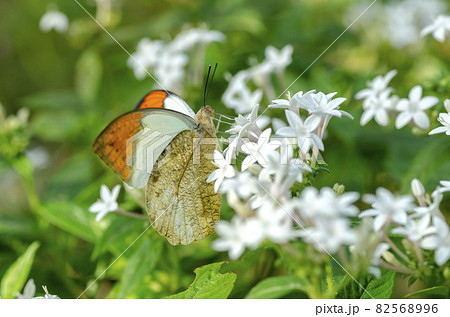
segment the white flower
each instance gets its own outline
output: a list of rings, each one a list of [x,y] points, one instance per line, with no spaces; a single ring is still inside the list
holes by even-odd
[[[270,67],[272,69],[278,72],[282,72],[292,61],[292,57],[293,49],[292,45],[286,45],[283,49],[279,50],[272,46],[266,47],[265,52],[266,59],[265,61]]]
[[[286,137],[282,142],[280,148],[280,152],[276,151],[272,151],[267,154],[267,166],[265,166],[263,171],[271,175],[275,175],[276,179],[280,178],[286,181],[292,179],[292,182],[296,181],[301,183],[303,180],[303,172],[312,172],[312,169],[301,160],[297,158],[293,158],[293,148]]]
[[[247,170],[243,172],[239,172],[234,178],[224,179],[224,180],[220,189],[221,194],[227,194],[231,191],[235,191],[240,198],[247,199],[253,194],[257,193],[259,185],[255,181],[252,176]]]
[[[220,238],[212,242],[212,248],[218,251],[228,251],[229,257],[232,259],[238,259],[247,246],[255,249],[264,238],[263,228],[258,220],[253,218],[244,221],[239,216],[234,216],[231,221],[232,222],[220,221],[215,228]]]
[[[68,30],[69,25],[69,21],[66,15],[63,13],[57,10],[49,10],[44,14],[40,20],[39,26],[42,32],[48,32],[53,29],[59,33],[63,33]]]
[[[435,225],[437,234],[426,237],[422,240],[420,244],[422,248],[430,250],[435,250],[435,258],[436,264],[441,265],[446,263],[450,257],[450,231],[448,225],[444,222],[440,222]]]
[[[406,236],[410,241],[414,242],[419,241],[428,235],[432,234],[436,232],[436,228],[430,225],[429,219],[424,217],[417,220],[409,218],[404,226],[393,228],[392,233],[396,234],[400,234]]]
[[[438,187],[432,194],[433,201],[426,207],[421,206],[414,208],[414,214],[412,215],[413,219],[415,217],[423,218],[425,222],[429,223],[431,222],[434,226],[438,222],[445,222],[445,218],[441,212],[439,206],[443,198],[443,195],[440,187]]]
[[[288,199],[290,193],[290,189],[292,185],[291,181],[287,179],[278,179],[275,181],[271,178],[269,174],[262,172],[259,173],[257,182],[254,178],[255,184],[256,185],[254,188],[255,192],[253,196],[249,200],[250,208],[257,209],[266,204],[272,205],[274,202],[279,203]]]
[[[413,7],[401,1],[387,3],[384,8],[383,16],[386,29],[384,31],[387,38],[393,47],[397,49],[403,48],[404,46],[412,44],[418,41],[419,37],[419,30],[416,21],[416,14],[417,10]]]
[[[181,52],[174,51],[170,49],[167,49],[159,56],[158,63],[154,69],[155,74],[159,85],[161,89],[166,89],[178,91],[182,90],[183,84],[183,80],[185,76],[185,71],[184,66],[188,63],[188,59],[187,55]]]
[[[389,96],[390,91],[386,90],[377,95],[368,97],[363,101],[363,107],[364,111],[362,115],[359,123],[363,126],[369,122],[373,117],[377,123],[382,126],[385,126],[389,124],[389,116],[388,111],[392,109],[395,99]]]
[[[29,299],[34,298],[36,289],[36,287],[33,279],[29,279],[24,288],[23,293],[24,294],[17,293],[16,296],[19,299]]]
[[[414,196],[417,197],[423,197],[425,194],[425,189],[423,185],[418,179],[414,178],[411,182],[411,190]]]
[[[398,72],[395,70],[390,70],[386,75],[382,76],[381,75],[376,77],[371,81],[367,83],[368,88],[366,88],[360,91],[355,95],[355,99],[363,99],[371,97],[376,97],[383,93],[388,92],[388,95],[394,89],[388,87],[389,83],[392,79]]]
[[[349,245],[355,243],[356,239],[356,233],[350,226],[349,221],[345,218],[330,219],[326,218],[318,218],[315,219],[314,227],[309,227],[303,230],[301,230],[299,235],[306,241],[314,244],[317,250],[322,252],[325,251],[328,253],[334,253],[339,250],[341,245]]]
[[[300,116],[289,110],[285,110],[286,118],[290,126],[281,128],[277,132],[278,135],[286,137],[293,137],[297,138],[297,143],[300,149],[303,153],[307,153],[310,149],[314,144],[319,150],[324,150],[324,146],[322,140],[313,132],[317,127],[321,121],[316,117],[308,117],[304,122],[300,117]]]
[[[280,144],[277,142],[270,140],[271,132],[270,128],[264,131],[258,138],[257,143],[248,141],[242,145],[242,151],[247,155],[242,163],[241,167],[244,172],[249,166],[250,166],[256,162],[258,162],[261,166],[265,166],[267,163],[266,158],[266,154],[271,151],[276,149]]]
[[[226,38],[224,34],[218,31],[203,29],[205,28],[194,28],[182,32],[177,35],[171,44],[173,49],[179,51],[187,51],[192,49],[195,45],[200,44],[207,44],[213,42],[223,42]]]
[[[28,158],[35,169],[40,169],[44,168],[48,166],[50,161],[50,156],[46,149],[40,145],[29,150],[26,150],[25,153]]]
[[[46,286],[42,286],[44,290],[45,294],[42,298],[42,296],[35,297],[36,286],[32,278],[25,285],[23,294],[17,293],[16,292],[16,297],[19,299],[33,299],[31,298],[38,299],[59,299],[61,298],[55,295],[49,294],[48,290]]]
[[[419,84],[411,89],[409,95],[409,99],[401,99],[397,105],[397,109],[401,113],[397,116],[395,124],[397,129],[399,129],[403,127],[412,120],[419,127],[423,129],[428,129],[430,124],[428,117],[424,111],[430,108],[438,103],[438,98],[429,96],[422,98],[422,88]]]
[[[158,64],[159,58],[162,53],[166,48],[164,42],[157,40],[151,40],[147,38],[142,38],[139,42],[137,46],[136,52],[132,54],[129,58],[127,62],[128,66],[132,68],[134,72],[136,78],[141,80],[145,78],[148,68],[156,66]]]
[[[216,231],[220,238],[212,242],[212,248],[218,251],[228,251],[230,259],[236,259],[244,252],[245,248],[245,242],[242,238],[244,229],[244,225],[242,219],[235,215],[230,222],[224,221],[220,221],[216,226]]]
[[[407,211],[414,208],[412,196],[407,195],[396,197],[389,191],[383,188],[378,188],[376,191],[376,195],[367,194],[363,196],[363,200],[371,205],[373,209],[365,210],[358,217],[375,217],[373,225],[374,230],[378,231],[386,224],[388,224],[393,221],[399,224],[406,224],[407,220]]]
[[[235,169],[229,164],[227,162],[223,156],[219,151],[215,150],[214,153],[214,163],[218,168],[211,173],[207,179],[207,182],[211,182],[215,180],[214,188],[215,192],[218,192],[218,190],[224,178],[228,178],[236,176],[235,175]]]
[[[445,134],[450,136],[450,113],[440,113],[438,119],[438,120],[442,125],[442,127],[438,127],[430,131],[428,134],[431,135],[439,133],[445,133]]]
[[[259,135],[262,133],[260,129],[257,124],[258,114],[259,105],[255,105],[252,110],[248,115],[244,116],[240,114],[235,118],[235,122],[230,129],[225,132],[233,135],[237,135],[241,138],[249,137],[252,141],[256,141]]]
[[[380,278],[381,274],[381,271],[378,266],[378,262],[381,257],[382,257],[383,253],[387,251],[389,249],[389,245],[386,243],[380,243],[375,249],[371,262],[371,264],[368,269],[368,272],[373,275],[377,278]]]
[[[446,37],[446,36],[450,34],[450,16],[440,15],[433,21],[433,23],[429,25],[428,25],[424,28],[423,28],[421,32],[421,36],[424,36],[430,33],[432,33],[433,37],[438,41],[440,42],[444,42]]]
[[[441,181],[440,182],[441,186],[443,186],[438,190],[441,192],[450,192],[450,181],[447,181],[443,180]]]
[[[339,110],[339,105],[343,103],[347,98],[339,98],[332,100],[332,96],[336,95],[334,93],[327,95],[321,92],[310,94],[299,99],[300,107],[303,109],[307,110],[311,117],[316,117],[320,120],[322,120],[324,116],[332,116],[341,117],[341,115],[347,116],[353,119],[353,117],[345,111]]]
[[[358,212],[358,208],[352,204],[359,198],[359,194],[355,192],[344,193],[338,197],[330,187],[324,187],[320,189],[320,191],[313,187],[306,187],[301,193],[300,197],[291,200],[291,207],[298,209],[300,214],[304,219],[329,218],[335,218],[341,216],[355,216]]]
[[[303,94],[303,91],[299,91],[291,98],[288,97],[288,100],[284,99],[279,99],[273,100],[271,104],[270,103],[269,108],[280,108],[287,109],[299,115],[299,109],[301,105],[300,102],[301,99],[304,98],[313,93],[315,93],[315,90],[311,90]]]
[[[42,298],[41,296],[39,297],[34,297],[37,299],[59,299],[61,298],[56,295],[53,295],[49,293],[47,288],[46,286],[42,286],[43,290],[44,289],[45,294]]]
[[[289,241],[298,236],[298,231],[294,229],[292,223],[292,219],[286,211],[282,208],[278,208],[273,200],[268,201],[259,208],[257,212],[257,217],[263,227],[265,236],[270,240],[276,243],[285,243]]]
[[[250,112],[257,105],[261,102],[263,94],[262,90],[258,89],[253,92],[247,86],[246,82],[250,77],[249,71],[246,70],[238,72],[235,76],[233,76],[230,80],[227,88],[224,93],[222,97],[222,101],[226,107],[233,109],[238,113],[246,114]]]
[[[100,196],[101,199],[96,202],[89,207],[89,212],[97,213],[96,220],[97,222],[101,220],[107,213],[115,211],[118,207],[118,203],[116,201],[118,197],[120,189],[120,185],[116,185],[110,192],[106,185],[101,185]]]

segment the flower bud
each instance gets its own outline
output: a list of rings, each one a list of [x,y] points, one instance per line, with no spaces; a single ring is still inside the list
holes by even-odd
[[[444,106],[447,112],[450,113],[450,99],[446,99],[444,102]]]
[[[413,194],[416,198],[424,196],[425,192],[424,186],[422,184],[418,179],[414,178],[411,182],[411,189]]]

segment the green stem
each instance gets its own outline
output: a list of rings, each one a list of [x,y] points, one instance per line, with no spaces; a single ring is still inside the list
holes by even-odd
[[[421,268],[423,268],[425,266],[423,258],[422,251],[417,241],[413,243],[415,252],[418,258]]]
[[[124,210],[120,208],[118,208],[113,212],[115,212],[122,215],[138,219],[142,219],[144,220],[148,219],[148,217],[142,214],[135,213],[133,212],[129,212]]]
[[[334,288],[335,286],[334,285],[331,261],[332,261],[331,257],[328,257],[328,262],[327,260],[325,268],[326,272],[326,278],[328,286],[327,298],[333,298],[335,294]]]
[[[414,271],[410,270],[404,268],[396,267],[387,263],[382,260],[378,260],[378,262],[379,266],[395,272],[412,275],[416,274],[415,273]]]
[[[387,242],[397,255],[398,255],[409,264],[410,260],[407,255],[404,254],[392,241],[385,233],[384,238],[384,240]]]

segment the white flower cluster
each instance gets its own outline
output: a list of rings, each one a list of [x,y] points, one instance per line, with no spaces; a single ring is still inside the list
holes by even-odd
[[[429,132],[430,136],[431,135],[439,133],[445,133],[450,136],[450,100],[448,99],[444,101],[444,105],[447,112],[448,113],[440,113],[438,119],[442,126],[436,128]]]
[[[366,269],[375,276],[380,276],[380,266],[411,274],[413,264],[406,254],[402,253],[389,238],[388,234],[398,234],[413,245],[419,259],[423,259],[425,250],[434,250],[435,261],[439,265],[446,263],[450,256],[450,237],[448,226],[439,210],[443,193],[450,190],[450,181],[444,181],[430,196],[426,196],[422,185],[417,179],[412,182],[413,193],[419,204],[414,204],[414,197],[410,195],[396,196],[384,188],[379,188],[374,195],[364,195],[362,199],[373,207],[360,213],[355,204],[360,194],[353,192],[343,193],[343,185],[317,189],[304,182],[305,177],[315,169],[318,152],[325,149],[322,139],[327,125],[331,117],[351,116],[339,108],[345,98],[333,98],[337,93],[325,94],[313,90],[273,101],[270,107],[285,109],[286,122],[272,133],[271,127],[263,130],[257,125],[259,105],[254,106],[248,115],[238,115],[229,131],[228,145],[222,153],[217,150],[214,154],[214,163],[218,168],[208,177],[208,182],[215,181],[215,190],[226,195],[227,203],[237,214],[229,221],[220,221],[216,228],[220,238],[213,242],[213,248],[219,251],[228,251],[230,258],[237,259],[247,248],[255,250],[265,239],[282,245],[296,239],[300,239],[314,246],[319,253],[338,254],[341,260],[351,259],[348,263],[353,270]],[[413,88],[408,99],[393,98],[389,95],[393,89],[387,86],[396,72],[392,71],[385,76],[379,76],[370,83],[368,88],[360,92],[358,98],[365,98],[366,110],[371,110],[370,120],[373,116],[383,123],[388,121],[388,112],[400,108],[402,114],[422,126],[426,122],[415,112],[421,112],[438,102],[434,97],[422,97],[420,86]],[[376,109],[370,109],[371,104],[382,98],[395,100],[392,107],[382,107],[384,114],[378,114]],[[351,218],[358,216],[362,219],[359,225],[353,224]],[[405,265],[396,260],[396,256],[403,257]],[[348,247],[352,253],[347,256],[344,247]],[[241,163],[239,168],[235,165],[236,161]],[[395,256],[391,253],[401,253]]]
[[[245,116],[239,115],[235,120],[235,124],[226,132],[230,134],[227,148],[221,153],[217,150],[214,155],[214,161],[218,168],[208,178],[209,182],[215,181],[215,190],[227,196],[227,202],[237,213],[230,222],[222,221],[216,226],[220,238],[212,244],[216,250],[229,252],[229,256],[234,259],[238,258],[246,248],[255,249],[265,238],[277,243],[285,243],[295,238],[301,237],[306,241],[314,243],[318,249],[334,253],[342,244],[351,244],[354,240],[354,235],[348,231],[350,224],[347,216],[356,216],[358,209],[351,204],[358,199],[358,195],[354,193],[343,194],[339,196],[330,188],[324,188],[319,192],[313,188],[304,189],[300,198],[291,198],[291,189],[295,183],[303,183],[303,173],[313,172],[309,164],[314,167],[319,151],[325,149],[321,138],[331,117],[351,116],[340,109],[340,105],[346,98],[333,98],[337,93],[325,94],[321,92],[310,91],[304,94],[300,92],[287,100],[283,99],[274,100],[271,107],[278,108],[286,108],[285,113],[288,124],[278,130],[273,135],[271,127],[263,131],[256,124],[259,105],[254,105],[251,113]],[[233,163],[243,157],[240,172]],[[301,118],[304,112],[307,118]]]
[[[156,78],[159,88],[171,90],[178,92],[182,91],[186,73],[185,68],[189,61],[190,54],[202,55],[207,44],[214,42],[223,42],[225,39],[225,35],[218,31],[209,30],[202,28],[193,28],[179,33],[171,42],[165,42],[161,40],[152,40],[144,37],[138,44],[136,51],[132,54],[128,60],[128,66],[132,68],[137,79],[144,79],[150,70]]]
[[[418,179],[414,179],[411,185],[413,194],[417,200],[419,205],[414,204],[414,197],[410,195],[396,196],[384,188],[378,188],[375,195],[364,195],[363,200],[368,203],[371,204],[372,208],[361,213],[358,217],[373,217],[373,231],[387,233],[392,225],[393,226],[392,233],[402,235],[412,243],[425,249],[430,250],[435,250],[435,260],[438,265],[442,265],[447,262],[450,257],[450,235],[449,228],[442,213],[438,208],[445,192],[450,192],[450,181],[441,181],[441,185],[436,188],[431,195],[431,199],[425,196],[425,189]]]
[[[372,1],[354,2],[350,7],[344,21],[347,25],[353,22],[370,6],[370,7],[360,18],[357,24],[355,24],[356,29],[364,32],[364,37],[374,43],[381,38],[386,39],[394,48],[399,49],[412,44],[419,42],[421,35],[433,32],[433,36],[437,39],[442,39],[445,34],[443,30],[447,24],[444,19],[436,19],[432,25],[426,26],[431,23],[433,18],[439,15],[447,9],[447,3],[442,0],[392,0],[385,3]]]
[[[293,46],[287,45],[280,50],[272,46],[268,46],[265,51],[265,61],[255,65],[248,69],[240,71],[236,75],[229,79],[229,84],[222,98],[222,102],[229,108],[234,109],[237,113],[248,114],[256,105],[260,104],[264,92],[270,100],[275,98],[271,77],[272,74],[276,74],[282,83],[285,69],[292,61]],[[253,93],[247,84],[250,80],[258,87]]]
[[[394,88],[388,87],[390,81],[396,74],[396,70],[391,70],[384,76],[378,76],[368,83],[368,87],[358,92],[355,96],[356,99],[363,99],[363,107],[364,111],[361,117],[360,124],[365,126],[373,117],[379,125],[385,126],[389,124],[389,115],[393,116],[397,113],[395,125],[398,130],[403,127],[411,121],[418,127],[422,129],[428,129],[430,126],[430,122],[425,110],[435,106],[439,101],[437,97],[431,96],[422,97],[422,87],[418,85],[412,88],[409,93],[408,99],[399,97],[391,94]]]

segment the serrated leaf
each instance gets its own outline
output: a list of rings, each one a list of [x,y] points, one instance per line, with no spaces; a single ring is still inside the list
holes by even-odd
[[[196,269],[195,270],[196,277],[193,282],[186,291],[171,296],[165,297],[172,299],[224,299],[228,297],[234,286],[235,281],[237,277],[235,273],[228,273],[220,274],[219,271],[224,261],[203,266]]]
[[[139,284],[143,280],[146,275],[151,273],[155,267],[161,256],[163,244],[161,240],[154,240],[148,239],[143,242],[139,248],[133,255],[128,262],[126,267],[122,276],[121,286],[118,295],[119,298],[123,298],[130,294]]]
[[[415,292],[409,294],[405,296],[405,298],[409,298],[413,296],[428,296],[432,295],[436,296],[436,295],[444,297],[448,297],[449,293],[449,289],[447,287],[443,286],[435,286],[437,287],[433,287],[425,289]]]
[[[292,292],[293,291],[300,291],[305,290],[306,285],[304,281],[292,276],[278,276],[264,279],[251,289],[249,293],[245,298],[252,299],[264,299],[279,298]]]
[[[31,244],[23,254],[9,267],[2,279],[0,289],[0,293],[2,298],[14,298],[15,293],[21,291],[24,286],[29,274],[34,258],[36,252],[39,247],[40,243],[36,241]]]
[[[361,299],[387,299],[391,296],[394,284],[395,273],[396,272],[384,269],[381,269],[381,275],[379,279],[375,279],[371,280],[365,289],[363,295],[362,293]]]
[[[47,203],[40,207],[40,214],[48,221],[54,225],[80,238],[89,242],[93,242],[96,240],[96,236],[91,226],[92,215],[89,211],[69,202],[50,202],[52,203]]]

